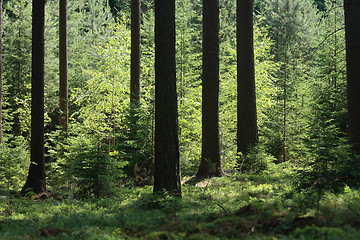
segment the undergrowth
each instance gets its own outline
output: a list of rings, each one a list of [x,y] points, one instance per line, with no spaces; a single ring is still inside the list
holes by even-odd
[[[183,197],[161,196],[152,195],[152,186],[136,187],[125,187],[118,190],[112,197],[81,200],[57,197],[43,201],[36,202],[28,198],[20,198],[5,191],[0,193],[0,239],[135,239],[325,239],[360,239],[360,191],[347,187],[340,193],[335,194],[328,192],[323,196],[318,207],[316,196],[310,196],[304,193],[299,193],[293,190],[291,183],[293,173],[285,164],[260,174],[245,174],[235,173],[228,177],[207,179],[194,185],[186,184],[182,186]]]

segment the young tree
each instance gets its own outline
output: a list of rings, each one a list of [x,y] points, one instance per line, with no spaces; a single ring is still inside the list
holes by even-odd
[[[175,0],[155,0],[155,153],[154,192],[167,191],[181,197],[180,169],[179,162],[178,118],[177,107],[176,76],[175,49]]]
[[[203,79],[202,92],[202,149],[200,166],[196,174],[196,178],[202,178],[214,176],[223,176],[225,174],[221,167],[220,150],[219,125],[219,0],[203,0],[203,70],[202,75]]]
[[[62,131],[67,132],[68,128],[68,60],[67,37],[67,0],[60,0],[59,3],[59,74],[60,72],[59,81],[59,104],[60,114],[59,119],[60,127]]]
[[[360,11],[360,2],[353,0],[344,0],[345,24],[346,52],[347,74],[347,89],[348,105],[349,131],[350,141],[353,145],[353,148],[357,154],[360,154],[360,85],[360,31],[359,33],[360,25],[360,19],[358,15]]]
[[[269,36],[274,43],[271,48],[274,59],[279,65],[274,81],[277,88],[277,103],[268,115],[268,119],[272,122],[271,125],[272,131],[268,131],[266,138],[269,139],[267,148],[272,155],[280,162],[287,161],[290,156],[304,154],[301,138],[300,136],[306,132],[306,124],[304,121],[306,114],[306,106],[308,101],[303,100],[306,96],[305,92],[308,86],[306,83],[310,73],[309,69],[313,69],[313,64],[314,55],[312,50],[314,37],[317,33],[318,24],[317,11],[313,0],[266,0],[266,10],[261,22],[267,27]],[[266,131],[261,131],[262,135]]]
[[[130,96],[130,100],[131,104],[136,105],[140,104],[140,45],[141,35],[140,31],[141,21],[141,0],[131,0],[131,81]]]
[[[45,0],[32,1],[33,12],[32,29],[32,83],[31,96],[32,100],[31,105],[31,162],[26,183],[21,191],[22,196],[23,195],[30,191],[37,193],[46,191],[45,171],[44,150],[44,43],[45,11]]]
[[[237,85],[238,83],[237,90],[238,95],[237,110],[238,121],[237,130],[237,143],[238,151],[244,154],[248,153],[250,147],[254,146],[256,144],[258,136],[256,104],[255,83],[254,57],[253,34],[253,0],[237,0]]]
[[[29,86],[31,81],[30,73],[31,65],[31,3],[27,0],[20,0],[18,1],[8,1],[3,3],[3,36],[7,36],[1,40],[3,40],[3,68],[2,74],[3,80],[6,85],[6,92],[4,92],[4,97],[7,96],[7,107],[11,112],[11,117],[9,133],[19,136],[21,135],[30,140],[30,131],[27,127],[24,120],[26,118],[30,115],[27,110],[27,107],[29,102],[30,90]],[[11,24],[7,24],[10,20]]]

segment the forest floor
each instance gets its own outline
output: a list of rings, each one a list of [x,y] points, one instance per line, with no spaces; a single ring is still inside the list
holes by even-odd
[[[181,199],[169,196],[161,197],[152,195],[152,186],[138,187],[124,187],[116,194],[108,198],[80,200],[67,198],[53,198],[37,201],[30,198],[22,198],[6,195],[6,192],[0,192],[0,219],[0,239],[6,240],[25,239],[181,239],[207,240],[216,239],[322,239],[326,240],[341,239],[360,239],[360,191],[345,186],[341,193],[326,193],[320,198],[315,194],[297,193],[290,184],[293,173],[286,164],[260,174],[243,174],[235,173],[228,177],[206,179],[196,185],[182,185],[183,196]]]

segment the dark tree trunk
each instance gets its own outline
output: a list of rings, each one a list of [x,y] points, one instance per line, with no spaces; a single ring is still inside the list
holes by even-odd
[[[155,155],[154,192],[167,191],[181,197],[180,169],[179,162],[178,118],[177,107],[176,78],[175,53],[175,0],[155,0]]]
[[[196,177],[201,178],[216,176],[222,176],[225,174],[221,167],[220,150],[219,125],[219,55],[219,0],[203,0],[203,70],[202,75],[203,79],[202,90],[202,151],[201,162]]]
[[[357,154],[360,154],[360,19],[359,15],[360,11],[360,0],[344,0],[345,20],[346,53],[347,73],[347,87],[348,107],[349,129],[349,133],[350,141],[353,145],[353,148]]]
[[[130,99],[130,135],[132,138],[136,138],[136,133],[138,118],[136,113],[140,103],[140,71],[141,49],[141,0],[131,0],[131,65],[130,70],[131,68]]]
[[[67,38],[67,0],[60,0],[59,3],[59,67],[60,77],[59,84],[59,105],[60,113],[59,118],[60,128],[66,133],[68,129],[68,61]]]
[[[256,144],[258,137],[257,117],[256,106],[255,81],[254,58],[253,35],[253,0],[237,0],[237,89],[238,96],[237,109],[237,115],[238,119],[237,128],[237,142],[238,152],[245,154],[247,154],[250,148]]]
[[[0,146],[1,148],[2,140],[2,103],[3,105],[2,100],[2,0],[0,0]]]
[[[136,106],[140,103],[140,45],[141,35],[140,31],[141,21],[141,0],[131,0],[131,80],[130,97],[130,103]]]
[[[31,106],[31,162],[28,175],[27,180],[21,192],[22,195],[26,194],[29,190],[35,193],[45,192],[46,191],[44,153],[44,28],[45,6],[45,0],[37,0],[32,2],[33,6],[32,27],[32,80],[31,99],[32,97]]]

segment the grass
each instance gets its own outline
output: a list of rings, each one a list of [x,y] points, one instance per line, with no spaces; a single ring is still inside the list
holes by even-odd
[[[27,198],[8,197],[0,199],[0,239],[141,239],[294,239],[360,239],[360,191],[345,187],[341,194],[325,193],[317,210],[317,198],[310,195],[295,192],[290,185],[292,172],[279,166],[271,171],[260,174],[234,174],[229,177],[207,179],[195,185],[182,185],[183,196],[181,199],[169,196],[161,197],[152,195],[152,186],[123,188],[109,198],[79,200],[75,199],[50,199],[46,201],[35,202]]]

